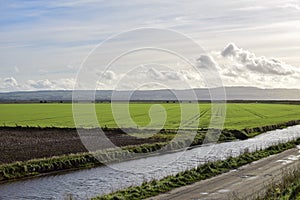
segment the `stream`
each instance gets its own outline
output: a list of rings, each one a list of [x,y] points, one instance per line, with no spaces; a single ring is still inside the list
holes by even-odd
[[[198,147],[186,151],[154,156],[146,158],[128,161],[95,168],[69,172],[67,173],[47,176],[7,183],[0,185],[0,199],[5,200],[12,199],[16,200],[21,199],[35,200],[46,199],[65,199],[70,195],[76,199],[86,199],[111,192],[134,185],[140,185],[142,182],[154,179],[160,179],[166,176],[175,174],[184,170],[193,168],[202,163],[215,160],[223,160],[231,156],[238,156],[246,150],[253,151],[266,148],[273,145],[286,142],[300,137],[300,125],[289,127],[285,129],[270,131],[247,140],[230,142]]]

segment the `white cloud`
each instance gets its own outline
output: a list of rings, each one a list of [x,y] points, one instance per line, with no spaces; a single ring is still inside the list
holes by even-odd
[[[219,65],[216,65],[222,76],[222,80],[225,86],[246,86],[266,88],[299,88],[300,82],[300,70],[293,66],[287,64],[279,60],[274,58],[258,57],[253,53],[249,51],[239,48],[234,44],[229,44],[223,51],[219,52],[215,52],[212,54],[215,61]]]
[[[52,89],[54,88],[54,84],[47,79],[45,80],[37,80],[39,81],[29,80],[27,82],[28,86],[35,89]]]
[[[249,51],[237,47],[235,44],[231,43],[221,52],[222,56],[225,57],[230,58],[246,67],[247,68],[251,71],[252,71],[263,74],[284,75],[292,75],[296,73],[296,71],[295,67],[294,67],[274,58],[269,59],[265,57],[258,57],[253,53]]]
[[[165,78],[163,74],[159,71],[154,68],[150,68],[147,72],[147,75],[152,78],[160,80],[164,80]]]
[[[72,90],[75,84],[75,80],[73,79],[63,79],[55,80],[51,81],[47,79],[43,80],[36,80],[38,81],[32,80],[28,80],[24,86],[22,87],[26,90]]]
[[[300,5],[296,4],[289,3],[287,4],[278,6],[278,7],[283,8],[290,8],[295,9],[299,11],[300,11]]]
[[[233,10],[242,11],[257,11],[261,10],[266,9],[266,7],[260,6],[250,6],[246,7],[243,7],[235,9]]]
[[[104,72],[99,70],[96,74],[99,78],[97,89],[134,89],[138,88],[157,89],[165,88],[180,89],[202,87],[212,85],[216,74],[206,72],[213,72],[212,70],[217,69],[221,75],[222,80],[225,86],[252,86],[266,88],[297,88],[300,84],[300,70],[293,66],[274,58],[269,58],[262,56],[258,56],[248,50],[242,49],[231,43],[225,47],[224,51],[218,52],[213,52],[212,56],[202,55],[196,60],[196,65],[199,71],[193,69],[189,67],[175,65],[162,66],[154,64],[147,66],[142,66],[139,70],[127,72],[109,71]],[[17,81],[15,77],[0,78],[0,91],[33,90],[72,90],[76,80],[72,78],[63,78],[47,77],[43,79],[33,80]],[[95,89],[93,88],[83,88],[86,89]],[[208,80],[212,82],[204,82]]]
[[[0,90],[5,91],[13,91],[18,90],[18,84],[17,80],[13,77],[7,77],[5,78],[0,78]]]
[[[109,71],[98,71],[97,70],[96,75],[98,75],[100,80],[104,79],[105,80],[110,81],[115,80],[119,77],[118,76],[114,71],[107,70]]]
[[[211,56],[205,55],[201,55],[197,60],[197,67],[201,69],[201,68],[210,69],[215,68],[217,67],[217,63],[215,61]]]
[[[104,76],[102,77],[108,80],[115,80],[116,78],[116,74],[112,71],[107,71],[102,74]]]
[[[160,71],[152,67],[146,72],[147,77],[154,80],[172,80],[174,81],[179,80],[183,80],[184,78],[183,74],[179,73],[181,72],[173,71]]]
[[[200,73],[194,69],[191,68],[179,69],[176,64],[168,66],[162,66],[154,64],[147,65],[142,65],[134,70],[129,71],[120,73],[112,72],[115,78],[112,82],[110,79],[99,79],[98,85],[98,89],[105,89],[128,90],[134,90],[143,88],[152,89],[167,89],[165,88],[174,89],[179,89],[194,88],[199,87],[204,85]],[[102,72],[98,74],[102,76]]]
[[[57,87],[62,89],[63,90],[72,90],[74,87],[75,83],[75,79],[71,78],[64,78],[66,79],[61,79],[58,81],[53,82],[57,85]]]

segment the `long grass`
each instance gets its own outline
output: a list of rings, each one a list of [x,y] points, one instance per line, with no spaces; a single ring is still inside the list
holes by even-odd
[[[255,200],[275,200],[273,199],[282,200],[293,200],[300,199],[300,165],[296,166],[296,167],[283,171],[282,170],[281,179],[277,181],[272,181],[270,184],[266,186],[266,191],[263,193],[258,195],[254,195],[252,199]]]
[[[133,153],[144,153],[154,151],[159,149],[166,145],[165,143],[156,143],[154,144],[146,144],[142,145],[132,146],[123,147],[122,150],[109,149],[95,152],[91,153],[82,153],[51,157],[52,158],[35,159],[23,162],[18,162],[0,165],[0,181],[6,181],[16,179],[41,175],[53,172],[57,172],[67,170],[72,170],[84,168],[89,168],[103,165],[103,163],[109,163],[123,161],[127,159],[132,159],[136,154]]]

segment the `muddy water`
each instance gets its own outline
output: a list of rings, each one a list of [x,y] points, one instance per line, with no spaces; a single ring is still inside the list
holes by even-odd
[[[300,126],[294,126],[286,129],[267,132],[249,140],[231,142],[200,147],[184,152],[179,152],[166,155],[162,155],[114,164],[108,167],[100,167],[92,169],[78,171],[60,175],[56,175],[9,183],[0,185],[0,200],[13,199],[28,199],[32,200],[37,199],[65,199],[68,195],[72,194],[75,199],[87,199],[102,194],[109,193],[116,190],[134,185],[138,185],[147,180],[163,178],[168,175],[175,174],[181,171],[192,168],[208,160],[218,160],[227,158],[229,156],[237,156],[245,150],[253,151],[273,145],[278,143],[282,143],[300,137]]]

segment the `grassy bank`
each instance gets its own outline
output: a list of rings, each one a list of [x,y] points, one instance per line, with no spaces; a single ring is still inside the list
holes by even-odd
[[[98,161],[100,160],[106,163],[118,162],[130,159],[134,159],[150,155],[154,151],[164,150],[164,153],[179,150],[190,144],[193,146],[201,145],[205,136],[205,130],[200,130],[193,141],[183,140],[176,142],[164,142],[149,144],[127,146],[121,148],[122,151],[114,149],[110,149],[99,151],[92,153],[81,153],[48,158],[31,160],[23,162],[19,162],[0,165],[0,181],[6,181],[50,173],[68,170],[87,168],[104,165]],[[223,130],[219,140],[219,142],[230,141],[238,139],[246,139],[263,132],[294,125],[299,124],[299,121],[290,121],[290,122],[274,125],[244,130]],[[159,133],[162,135],[166,134],[170,136],[171,133]],[[135,155],[138,153],[143,153],[140,155]]]
[[[98,197],[92,198],[95,200],[114,200],[118,199],[123,200],[127,199],[134,200],[143,199],[163,193],[167,192],[175,188],[184,186],[189,185],[194,183],[220,174],[239,167],[269,156],[280,153],[284,151],[295,147],[295,146],[300,144],[300,139],[283,144],[279,144],[268,148],[264,150],[260,150],[252,153],[245,153],[237,157],[231,157],[223,161],[219,161],[205,164],[201,165],[196,168],[182,172],[174,176],[169,176],[164,178],[160,180],[154,180],[150,182],[145,182],[140,186],[136,186],[121,190],[114,193]]]
[[[280,181],[273,182],[269,185],[267,186],[266,191],[266,192],[260,195],[255,195],[252,200],[275,200],[273,199],[282,200],[293,200],[300,199],[300,166],[296,166],[298,167],[291,169],[282,172],[282,177]]]
[[[157,150],[165,146],[165,143],[157,143],[155,144],[149,144],[123,147],[121,151],[110,149],[103,151],[99,151],[92,153],[82,153],[66,155],[48,158],[30,160],[25,162],[18,162],[0,165],[0,182],[18,179],[27,177],[31,177],[60,171],[80,169],[85,168],[89,168],[104,165],[98,161],[101,160],[108,163],[117,162],[127,159],[133,159],[135,154],[132,153],[144,153],[152,151]]]

